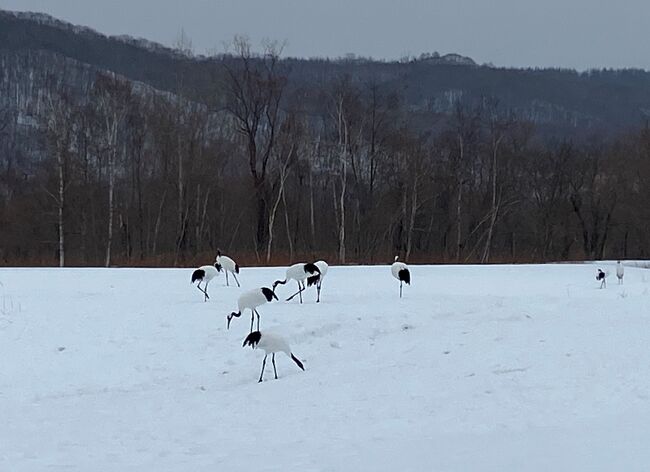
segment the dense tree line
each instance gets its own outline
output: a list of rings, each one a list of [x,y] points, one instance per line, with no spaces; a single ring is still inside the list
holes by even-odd
[[[5,139],[0,162],[0,258],[4,264],[179,265],[210,261],[218,247],[249,263],[281,263],[324,256],[333,262],[387,262],[397,253],[411,261],[485,262],[650,257],[650,130],[647,126],[604,140],[552,140],[493,97],[454,97],[453,112],[437,119],[417,119],[403,91],[369,77],[360,78],[344,73],[311,85],[291,86],[291,62],[279,61],[279,46],[270,43],[261,54],[255,54],[245,40],[238,38],[231,55],[223,57],[209,93],[197,100],[197,92],[179,69],[173,92],[144,91],[138,84],[111,73],[97,73],[90,88],[82,94],[52,76],[46,85],[36,115],[44,155],[21,166]],[[18,115],[6,107],[0,110],[0,137]]]

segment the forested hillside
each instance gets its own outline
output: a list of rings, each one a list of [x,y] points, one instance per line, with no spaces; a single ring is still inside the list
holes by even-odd
[[[236,37],[228,52],[214,57],[197,57],[181,43],[176,51],[144,40],[110,37],[42,15],[0,12],[0,259],[4,264],[129,265],[209,263],[217,247],[240,255],[240,261],[282,263],[320,255],[336,262],[385,262],[398,253],[410,261],[533,261],[612,257],[647,258],[650,251],[650,134],[646,122],[650,107],[650,73],[638,70],[615,71],[525,70],[482,66],[463,56],[433,54],[392,63],[352,57],[333,60],[284,58],[277,44],[256,48]]]

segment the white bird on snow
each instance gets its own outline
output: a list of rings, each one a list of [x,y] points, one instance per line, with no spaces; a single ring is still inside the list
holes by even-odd
[[[312,263],[297,263],[286,269],[285,279],[275,281],[273,285],[273,292],[279,284],[285,285],[290,280],[294,280],[297,282],[299,290],[285,301],[289,301],[296,295],[300,295],[300,303],[302,303],[302,293],[307,287],[318,283],[320,276],[320,271],[316,265]]]
[[[270,333],[263,333],[259,331],[254,331],[247,336],[243,343],[243,347],[249,345],[254,349],[259,348],[265,351],[265,355],[263,360],[262,369],[258,383],[262,381],[267,357],[270,352],[272,355],[272,362],[276,379],[278,379],[275,361],[275,353],[279,352],[283,352],[295,362],[301,370],[305,371],[303,363],[291,352],[290,346],[284,338],[278,335]]]
[[[623,284],[624,272],[624,267],[620,260],[618,262],[617,260],[616,273],[619,284]]]
[[[223,269],[225,273],[227,286],[229,286],[228,273],[230,272],[234,278],[239,288],[240,284],[236,276],[239,272],[240,269],[237,263],[231,258],[227,256],[221,254],[221,250],[218,250],[216,259],[215,263],[215,267],[220,271]]]
[[[395,256],[394,262],[391,267],[391,270],[393,277],[400,281],[400,299],[402,296],[402,287],[403,283],[410,285],[411,278],[410,276],[410,272],[407,265],[402,262],[398,262],[398,256]]]
[[[215,263],[215,265],[205,265],[198,268],[192,273],[191,283],[198,281],[197,287],[204,295],[204,301],[208,301],[209,297],[207,290],[209,282],[214,278],[218,276],[218,270]],[[203,290],[201,287],[202,281],[205,285]]]
[[[322,282],[324,278],[328,271],[328,265],[324,260],[320,260],[314,263],[314,264],[318,269],[320,273],[318,279],[316,283],[317,293],[317,303],[320,302],[320,297]],[[287,298],[288,302],[302,291],[300,291]]]
[[[259,331],[260,316],[256,309],[257,307],[273,300],[279,300],[272,290],[266,287],[261,287],[263,288],[252,289],[241,294],[238,299],[238,312],[233,312],[227,316],[227,329],[229,329],[230,323],[233,317],[240,317],[244,309],[251,309],[252,313],[250,331],[253,331],[254,316],[257,315],[257,327]]]

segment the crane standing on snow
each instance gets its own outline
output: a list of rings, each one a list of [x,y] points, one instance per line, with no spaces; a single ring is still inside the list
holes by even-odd
[[[197,287],[204,295],[204,301],[208,301],[209,297],[207,290],[209,282],[214,278],[218,276],[218,270],[216,262],[214,266],[210,265],[205,265],[198,268],[192,273],[191,283],[198,281]],[[203,290],[200,286],[202,282],[206,284]]]
[[[221,254],[221,250],[218,250],[216,259],[215,266],[220,272],[222,268],[225,273],[227,286],[229,286],[228,273],[232,273],[233,277],[234,277],[238,287],[240,287],[240,284],[236,276],[239,272],[239,267],[234,260],[227,256]]]
[[[312,263],[298,263],[287,268],[284,280],[278,280],[273,283],[273,292],[279,284],[285,285],[290,280],[295,280],[298,285],[298,291],[285,301],[289,301],[298,294],[300,297],[300,303],[302,303],[302,291],[304,291],[306,287],[317,284],[320,278],[320,271],[316,265]]]
[[[278,352],[283,352],[289,357],[304,371],[304,366],[300,360],[292,354],[290,346],[286,340],[280,336],[270,333],[262,333],[259,331],[255,331],[250,333],[243,342],[243,347],[250,345],[252,349],[261,348],[266,352],[263,360],[262,369],[258,383],[262,381],[267,357],[269,353],[272,353],[272,362],[276,379],[278,379],[274,355]]]
[[[617,260],[616,273],[618,281],[618,284],[623,284],[624,272],[624,267],[620,260],[618,262]]]
[[[407,265],[402,262],[398,262],[398,256],[395,256],[394,262],[391,267],[391,270],[393,277],[400,281],[400,299],[402,296],[402,287],[403,283],[410,285],[410,272]]]
[[[323,278],[327,273],[329,265],[323,260],[316,261],[314,264],[318,269],[320,273],[318,279],[316,283],[317,291],[317,303],[321,302],[320,301],[320,295],[322,284]],[[298,291],[288,298],[287,297],[286,301],[290,301],[292,299],[301,292],[304,288]]]
[[[227,316],[227,329],[229,329],[230,323],[233,317],[240,317],[244,309],[251,309],[252,313],[250,333],[253,329],[254,318],[257,314],[257,327],[259,331],[260,316],[256,309],[257,307],[273,300],[273,299],[278,300],[278,299],[272,290],[266,287],[255,289],[242,293],[238,299],[238,312],[233,312]]]

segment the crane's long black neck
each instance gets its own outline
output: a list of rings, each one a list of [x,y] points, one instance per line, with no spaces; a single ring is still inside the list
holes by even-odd
[[[227,317],[227,329],[229,329],[230,324],[233,317],[240,317],[241,315],[241,310],[238,312],[233,312],[229,315]]]
[[[278,280],[273,283],[273,292],[278,285],[283,285],[287,283],[287,279],[283,280]]]

